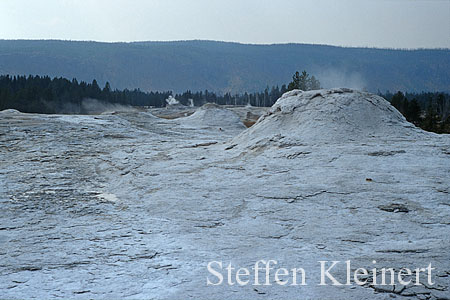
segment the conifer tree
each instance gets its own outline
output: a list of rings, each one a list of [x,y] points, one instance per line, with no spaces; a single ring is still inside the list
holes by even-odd
[[[292,82],[290,82],[287,89],[289,90],[298,89],[305,91],[317,89],[320,89],[320,82],[314,76],[310,77],[310,75],[304,70],[301,75],[298,71],[293,75]]]

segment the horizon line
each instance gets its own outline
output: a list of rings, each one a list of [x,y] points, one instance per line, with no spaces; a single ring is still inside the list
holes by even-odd
[[[278,43],[252,43],[248,42],[246,43],[235,41],[230,41],[207,39],[197,39],[175,40],[147,40],[125,41],[110,41],[88,40],[67,39],[39,38],[33,39],[20,38],[16,39],[0,39],[0,41],[48,41],[71,42],[84,42],[89,43],[112,44],[127,44],[150,43],[166,43],[189,42],[211,42],[233,44],[255,46],[268,46],[291,45],[298,45],[321,46],[341,48],[367,49],[386,50],[412,51],[419,50],[450,50],[450,46],[449,48],[442,47],[428,48],[419,47],[415,48],[401,48],[389,47],[367,46],[357,46],[339,45],[315,43],[288,42]]]

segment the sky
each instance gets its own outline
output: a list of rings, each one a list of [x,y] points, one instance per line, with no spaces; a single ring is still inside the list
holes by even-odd
[[[393,48],[450,48],[450,0],[221,0],[38,0],[0,0],[0,39],[44,39],[89,40],[110,42],[125,41],[161,41],[203,39],[260,44],[285,43],[300,43],[323,44],[343,46]]]

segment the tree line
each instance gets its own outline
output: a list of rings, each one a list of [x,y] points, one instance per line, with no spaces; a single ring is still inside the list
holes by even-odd
[[[379,93],[379,95],[383,97],[391,103],[395,108],[401,112],[408,121],[425,130],[438,133],[450,133],[450,95],[447,93],[433,93],[429,92],[415,93],[404,93],[399,91],[394,94],[387,92],[384,94]]]
[[[196,107],[209,102],[225,105],[233,105],[272,106],[281,95],[287,91],[295,88],[305,90],[320,88],[320,83],[313,75],[312,77],[304,71],[301,75],[297,71],[289,85],[268,87],[262,92],[235,94],[227,93],[220,95],[207,90],[195,92],[189,90],[183,93],[173,95],[172,91],[158,92],[144,92],[139,89],[129,90],[112,90],[108,81],[102,89],[95,79],[89,83],[75,79],[70,80],[60,77],[51,78],[47,76],[14,76],[6,75],[0,76],[0,109],[13,108],[22,112],[33,113],[58,113],[67,112],[68,103],[72,107],[78,107],[77,112],[83,113],[82,103],[84,99],[90,98],[115,104],[138,106],[165,107],[165,100],[172,94],[182,105],[190,105],[191,99]]]
[[[166,105],[166,99],[172,95],[183,105],[190,105],[192,99],[195,106],[200,106],[209,102],[226,105],[272,106],[280,96],[288,90],[286,85],[280,86],[266,87],[265,91],[259,92],[236,94],[226,93],[222,95],[217,94],[208,90],[193,92],[189,90],[183,93],[175,94],[170,91],[161,92],[157,91],[145,92],[138,89],[112,90],[108,81],[102,89],[95,79],[90,83],[74,79],[70,80],[60,77],[51,78],[47,76],[19,76],[1,75],[0,80],[0,110],[11,108],[28,113],[45,113],[49,114],[64,112],[68,104],[76,107],[79,106],[82,114],[82,101],[89,98],[115,104],[135,106],[162,107]]]
[[[235,94],[228,93],[218,94],[207,90],[194,92],[188,91],[174,95],[171,91],[157,92],[144,92],[139,89],[129,90],[112,90],[108,81],[102,89],[95,79],[90,83],[74,79],[70,80],[59,77],[51,78],[47,76],[16,76],[4,75],[0,76],[0,110],[10,108],[29,113],[71,113],[65,109],[68,105],[80,108],[75,111],[83,114],[82,100],[90,98],[100,100],[108,103],[135,106],[165,107],[167,97],[173,95],[182,105],[190,105],[192,101],[195,106],[200,106],[209,102],[221,105],[233,105],[272,106],[282,94],[295,88],[304,90],[308,90],[320,88],[320,81],[303,70],[302,74],[296,72],[288,85],[268,87],[262,92]],[[426,130],[441,133],[450,133],[450,95],[446,93],[406,93],[398,92],[394,94],[387,92],[383,94],[379,92],[379,95],[385,98],[405,116],[407,120]]]
[[[0,77],[0,109],[13,108],[22,112],[33,113],[46,113],[50,114],[64,112],[65,108],[69,104],[75,107],[80,107],[80,112],[83,113],[81,104],[84,99],[90,98],[117,104],[137,106],[152,106],[159,107],[163,106],[167,97],[173,93],[169,92],[143,92],[138,89],[132,90],[112,90],[108,81],[103,88],[100,88],[95,78],[90,84],[83,81],[78,82],[77,79],[69,80],[61,77],[52,79],[48,76],[14,76],[4,75]]]

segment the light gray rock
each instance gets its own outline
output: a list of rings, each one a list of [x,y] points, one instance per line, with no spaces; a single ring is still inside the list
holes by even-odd
[[[33,298],[230,299],[385,299],[448,298],[450,281],[450,202],[449,198],[450,136],[423,132],[406,122],[397,112],[375,96],[364,93],[343,90],[318,92],[320,96],[298,92],[279,100],[270,114],[247,130],[238,126],[231,126],[222,131],[210,126],[188,127],[179,120],[160,119],[143,112],[131,112],[94,116],[72,116],[12,114],[0,118],[0,293],[2,298]],[[435,285],[401,288],[375,288],[369,284],[362,286],[320,286],[320,260],[352,261],[352,269],[391,267],[395,269],[425,267],[430,263],[436,268]],[[207,286],[207,264],[214,259],[249,269],[259,259],[275,259],[282,268],[305,268],[308,286],[245,286],[233,285]],[[364,120],[370,123],[354,129],[350,139],[343,131]],[[338,280],[345,281],[345,268],[338,268],[334,274]],[[379,113],[374,122],[365,112],[369,106],[371,113]],[[318,100],[326,106],[307,102]]]

